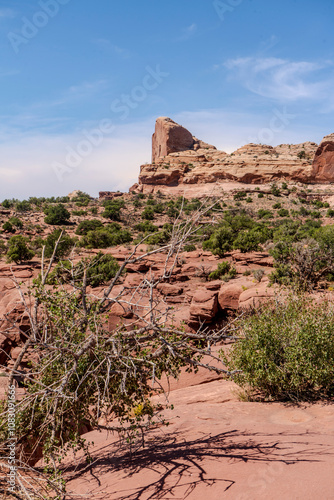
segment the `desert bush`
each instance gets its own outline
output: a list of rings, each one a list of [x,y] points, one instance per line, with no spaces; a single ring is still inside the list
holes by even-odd
[[[6,253],[7,249],[7,247],[5,241],[2,239],[0,239],[0,256],[4,255]]]
[[[55,229],[52,233],[48,235],[44,241],[41,241],[41,245],[46,247],[44,253],[46,258],[51,258],[55,247],[56,243],[60,237],[62,235],[57,247],[57,250],[55,256],[55,260],[63,259],[68,256],[77,243],[77,239],[70,237],[66,232],[59,229]]]
[[[95,257],[82,260],[75,265],[69,261],[60,261],[54,269],[49,275],[47,283],[51,285],[70,283],[72,283],[77,287],[82,286],[84,275],[84,271],[86,271],[86,284],[89,286],[96,287],[109,282],[114,277],[119,269],[118,261],[113,256],[99,252]]]
[[[134,226],[134,228],[135,230],[140,232],[149,234],[155,232],[159,231],[158,227],[153,224],[149,221],[148,220],[144,222],[141,222],[138,224]]]
[[[73,202],[79,207],[86,207],[88,206],[91,199],[90,195],[87,193],[79,191],[75,197],[73,198],[72,199],[72,203]]]
[[[282,208],[277,211],[279,212],[277,212],[280,217],[288,217],[289,215],[289,210],[287,209]]]
[[[17,217],[13,216],[14,217],[10,217],[8,221],[9,221],[10,224],[20,229],[24,228],[23,227],[23,223],[22,220]]]
[[[196,250],[196,246],[193,244],[186,244],[185,246],[184,244],[183,251],[186,252],[191,252]]]
[[[8,233],[15,232],[15,230],[12,225],[9,221],[7,221],[3,224],[2,228],[4,232],[10,232]]]
[[[323,242],[322,243],[310,238],[291,244],[284,242],[278,242],[270,251],[275,260],[275,269],[270,276],[271,282],[294,286],[296,289],[305,291],[314,289],[329,274],[334,272],[334,255],[333,248]]]
[[[71,215],[69,211],[65,208],[63,204],[60,203],[56,205],[50,205],[45,208],[44,212],[46,216],[44,220],[46,224],[55,225],[67,225]]]
[[[26,200],[22,200],[24,201],[20,201],[16,204],[15,209],[19,212],[27,212],[32,210],[32,208],[30,202]]]
[[[258,212],[258,218],[265,219],[269,219],[273,218],[273,212],[267,209],[259,209]]]
[[[265,273],[266,272],[262,269],[257,269],[253,270],[253,275],[256,281],[261,282],[263,277],[264,277]]]
[[[329,303],[315,304],[313,300],[302,297],[288,297],[282,302],[276,301],[266,305],[238,321],[237,326],[239,334],[239,340],[231,349],[228,362],[229,370],[242,370],[235,378],[236,382],[243,387],[249,387],[267,398],[285,400],[307,400],[313,398],[317,399],[333,395],[334,389],[334,314],[333,305]]]
[[[228,261],[224,261],[220,263],[219,263],[216,270],[210,273],[208,278],[211,280],[223,279],[226,281],[235,277],[236,275],[236,270]]]
[[[27,239],[20,235],[18,235],[10,238],[8,245],[7,258],[7,262],[14,262],[18,264],[27,261],[31,260],[34,255],[34,251],[29,248],[27,244]]]
[[[143,210],[143,211],[141,215],[142,219],[148,220],[149,221],[154,219],[154,217],[155,213],[153,208],[149,206]]]
[[[123,209],[125,205],[123,200],[112,200],[110,201],[108,200],[102,203],[105,209],[103,213],[102,212],[102,216],[108,219],[115,221],[120,221],[121,219],[121,213],[122,207]]]
[[[82,236],[82,235],[86,235],[89,231],[95,230],[103,227],[103,226],[102,222],[98,220],[93,219],[91,220],[87,220],[80,222],[76,231],[76,234]]]
[[[80,246],[91,249],[96,248],[107,248],[113,246],[131,242],[133,238],[129,230],[123,230],[120,224],[114,222],[102,228],[91,231],[84,235],[80,242]]]

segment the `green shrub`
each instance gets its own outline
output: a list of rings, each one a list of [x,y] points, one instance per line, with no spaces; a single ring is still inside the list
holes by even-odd
[[[32,208],[30,202],[26,200],[25,200],[18,202],[15,207],[17,211],[22,212],[27,212],[32,210]]]
[[[196,250],[196,246],[193,244],[186,244],[185,246],[184,244],[183,251],[186,252],[191,252]]]
[[[259,210],[258,211],[258,217],[262,219],[269,219],[273,218],[273,213],[269,210],[265,209],[261,209]]]
[[[258,197],[259,199],[264,197],[264,194],[262,193],[258,193]]]
[[[276,197],[280,196],[280,190],[275,183],[273,185],[272,183],[271,190],[271,194]]]
[[[10,238],[8,245],[7,258],[7,262],[14,262],[18,264],[25,261],[29,261],[34,256],[34,252],[28,247],[27,243],[27,239],[20,235],[14,236]]]
[[[106,201],[102,203],[105,208],[104,213],[103,211],[102,216],[111,220],[116,221],[120,221],[121,219],[121,213],[122,207],[123,209],[125,205],[123,200],[106,200]]]
[[[14,204],[12,200],[6,199],[0,204],[6,209],[10,209]]]
[[[90,231],[100,228],[104,227],[103,226],[102,222],[98,220],[93,219],[91,220],[87,220],[80,222],[76,231],[76,234],[81,236],[86,234]]]
[[[129,230],[122,230],[121,226],[115,222],[110,224],[105,227],[91,231],[84,235],[80,242],[80,245],[89,249],[107,248],[118,245],[131,242],[133,238]]]
[[[312,398],[316,399],[333,395],[334,391],[334,316],[333,305],[329,303],[316,304],[313,299],[289,297],[282,302],[274,301],[237,322],[236,326],[239,332],[239,340],[232,348],[229,354],[228,366],[230,370],[241,370],[242,373],[235,375],[235,381],[243,387],[249,387],[267,398],[282,400],[307,400]]]
[[[9,218],[9,223],[14,226],[20,229],[24,228],[23,227],[23,223],[22,220],[18,218],[13,216],[14,217]]]
[[[280,208],[282,209],[278,210],[278,212],[277,212],[280,217],[288,217],[289,215],[289,211],[288,209]]]
[[[247,197],[247,193],[243,191],[240,191],[236,193],[233,197],[235,201],[243,200]]]
[[[72,238],[64,231],[61,239],[58,245],[57,250],[55,256],[56,260],[65,258],[69,255],[72,249],[76,244],[77,240]],[[45,257],[50,259],[53,254],[54,249],[56,243],[59,238],[61,233],[61,229],[55,229],[52,233],[48,235],[44,242],[41,243],[45,246]]]
[[[148,206],[143,211],[141,215],[142,219],[148,220],[152,220],[154,219],[154,215],[155,213],[152,207]]]
[[[0,239],[0,256],[6,253],[7,249],[7,248],[6,244],[4,240]]]
[[[113,256],[99,252],[95,257],[88,259],[84,259],[74,266],[70,261],[60,261],[49,276],[48,283],[53,285],[58,283],[63,284],[73,282],[78,286],[83,282],[84,272],[86,269],[87,281],[87,285],[94,287],[96,287],[108,282],[113,278],[114,278],[119,269],[118,261]]]
[[[224,261],[220,263],[219,263],[216,270],[210,273],[209,276],[209,280],[215,280],[223,278],[226,281],[235,277],[236,273],[236,269],[233,267],[231,265],[228,261]]]
[[[4,232],[15,232],[15,230],[12,225],[9,221],[6,221],[3,225],[2,227]]]
[[[153,224],[149,221],[144,221],[146,222],[140,222],[139,224],[135,225],[134,229],[137,231],[149,234],[155,232],[159,231],[158,227]]]
[[[46,215],[45,220],[44,218],[45,223],[52,225],[67,225],[71,215],[69,211],[65,208],[63,204],[60,203],[56,205],[49,205],[49,206],[45,208],[44,212]]]

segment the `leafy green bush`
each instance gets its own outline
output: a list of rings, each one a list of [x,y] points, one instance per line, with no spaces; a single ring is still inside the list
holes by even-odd
[[[2,227],[4,232],[15,232],[15,230],[12,225],[9,221],[6,221],[3,225]]]
[[[87,193],[79,191],[75,197],[71,199],[74,203],[75,201],[76,206],[81,207],[86,207],[88,206],[91,199],[90,195]]]
[[[97,229],[104,227],[103,226],[102,222],[98,220],[93,219],[91,220],[87,220],[80,222],[76,231],[76,234],[81,236],[86,234],[90,231]]]
[[[186,252],[191,252],[196,250],[196,246],[193,244],[186,244],[185,246],[184,244],[183,251]]]
[[[239,320],[236,325],[239,332],[239,340],[232,348],[229,354],[228,365],[230,370],[239,370],[243,371],[235,376],[235,381],[243,387],[249,387],[267,398],[282,400],[307,400],[312,398],[316,399],[333,395],[334,391],[334,314],[333,305],[329,303],[316,304],[313,300],[302,297],[289,297],[282,302],[274,301],[259,309],[252,314]]]
[[[114,221],[120,221],[121,219],[121,210],[125,207],[124,200],[107,200],[103,202],[103,205],[105,209],[102,215],[104,217]]]
[[[149,221],[144,221],[146,222],[140,222],[139,224],[135,225],[134,229],[137,231],[149,234],[155,232],[159,231],[158,227],[153,224]]]
[[[10,218],[9,219],[9,223],[14,226],[20,229],[24,228],[23,227],[23,223],[22,220],[14,216]]]
[[[55,256],[56,260],[62,259],[68,256],[75,245],[76,245],[77,241],[76,239],[72,238],[64,231],[61,238],[60,242],[59,242]],[[56,243],[59,238],[61,233],[61,229],[55,229],[52,233],[48,235],[44,242],[40,242],[45,246],[45,257],[50,259],[53,254],[54,249]]]
[[[278,212],[277,212],[280,217],[288,217],[289,215],[289,211],[288,209],[280,208],[282,209],[278,210]]]
[[[273,218],[273,214],[270,210],[264,209],[259,209],[258,212],[258,217],[262,219],[269,219]]]
[[[29,261],[34,255],[34,252],[28,247],[27,243],[27,239],[20,235],[18,235],[10,238],[8,245],[7,258],[7,262],[14,262],[18,264],[25,261]]]
[[[228,261],[224,261],[220,263],[219,263],[216,270],[210,273],[208,278],[211,280],[223,279],[226,281],[235,277],[237,273],[235,268],[231,266],[231,265]]]
[[[105,248],[131,242],[133,238],[129,230],[123,230],[120,224],[114,222],[102,228],[91,231],[84,235],[80,242],[80,246],[82,246],[90,249],[97,248]]]
[[[148,220],[152,220],[154,219],[154,215],[155,213],[153,208],[149,206],[147,206],[143,211],[141,215],[142,219]]]
[[[293,286],[299,290],[311,290],[317,286],[330,273],[334,273],[334,247],[325,242],[325,237],[322,242],[319,235],[320,242],[310,238],[298,242],[292,243],[279,241],[270,251],[275,260],[275,270],[270,276],[271,282]]]
[[[50,274],[48,280],[48,284],[63,284],[73,282],[77,287],[83,280],[84,274],[84,270],[86,270],[87,280],[87,285],[94,287],[96,287],[108,282],[114,277],[119,269],[118,261],[113,256],[99,252],[95,257],[88,259],[84,259],[74,266],[69,260],[59,262],[55,268]]]
[[[44,212],[46,215],[45,219],[45,223],[52,225],[65,225],[67,224],[69,220],[71,215],[69,211],[65,208],[63,204],[60,203],[56,205],[49,205],[49,206],[45,208]]]
[[[6,199],[0,204],[6,209],[10,209],[14,204],[14,202],[12,200]]]
[[[32,208],[30,202],[26,200],[25,200],[18,202],[15,207],[17,211],[22,212],[27,212],[32,210]]]

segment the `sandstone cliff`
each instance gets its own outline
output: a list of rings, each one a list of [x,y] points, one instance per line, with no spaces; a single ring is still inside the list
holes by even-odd
[[[329,183],[334,182],[334,134],[330,134],[323,139],[320,145],[315,154],[313,165],[312,174],[312,178],[318,182],[325,183]]]
[[[157,121],[152,146],[152,163],[141,166],[139,181],[131,190],[150,192],[157,190],[161,187],[186,187],[192,185],[204,185],[219,183],[227,180],[251,184],[271,183],[278,180],[308,183],[334,182],[334,134],[325,137],[320,146],[313,142],[307,142],[299,144],[282,144],[276,147],[251,143],[240,148],[231,154],[218,150],[213,146],[197,139],[186,129],[168,118],[160,117]]]

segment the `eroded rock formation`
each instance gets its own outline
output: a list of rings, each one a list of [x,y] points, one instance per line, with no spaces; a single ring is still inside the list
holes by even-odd
[[[161,117],[157,119],[152,146],[152,164],[143,165],[140,172],[139,181],[131,190],[145,192],[153,192],[163,188],[183,187],[189,189],[196,185],[220,184],[226,180],[251,184],[257,184],[270,183],[279,180],[306,183],[334,182],[334,134],[325,137],[320,146],[313,142],[307,142],[299,144],[282,144],[275,147],[251,143],[240,148],[231,154],[218,150],[213,146],[197,139],[186,129],[168,118]]]
[[[167,117],[161,117],[156,120],[155,132],[152,138],[152,161],[153,163],[157,161],[161,158],[170,154],[190,150],[197,150],[201,148],[217,149],[214,146],[207,144],[193,136],[189,131],[169,118]]]
[[[315,180],[320,183],[330,183],[334,182],[334,134],[329,134],[331,135],[325,136],[316,152],[313,164],[312,177]]]

